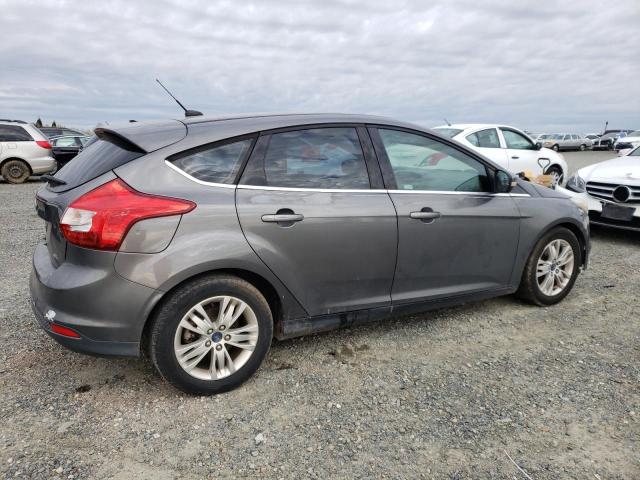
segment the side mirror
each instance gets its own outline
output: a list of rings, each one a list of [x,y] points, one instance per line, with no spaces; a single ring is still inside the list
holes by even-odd
[[[536,142],[535,144],[535,148],[533,149],[537,150],[540,150],[542,148],[542,144],[541,142]]]
[[[495,193],[509,193],[512,188],[512,178],[510,174],[504,171],[500,170],[496,170],[494,177]]]

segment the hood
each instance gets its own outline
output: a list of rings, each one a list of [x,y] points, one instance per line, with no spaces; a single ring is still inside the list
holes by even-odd
[[[585,181],[601,181],[607,183],[623,183],[629,185],[640,185],[640,156],[622,156],[580,169],[578,173]]]

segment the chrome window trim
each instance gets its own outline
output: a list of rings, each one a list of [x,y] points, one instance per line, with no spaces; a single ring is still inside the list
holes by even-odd
[[[367,189],[331,189],[309,188],[280,187],[266,186],[261,186],[238,184],[238,189],[274,191],[307,192],[334,193],[386,193],[390,194],[394,193],[401,194],[433,194],[456,195],[491,197],[530,197],[530,195],[525,193],[501,193],[479,192],[442,191],[412,190]]]
[[[236,184],[227,184],[211,182],[200,180],[185,172],[167,160],[165,160],[165,164],[178,173],[195,182],[202,185],[227,188],[236,188]]]
[[[192,176],[177,167],[167,160],[165,160],[165,164],[173,170],[185,177],[199,184],[203,185],[216,187],[253,190],[296,192],[335,193],[373,193],[377,194],[381,193],[392,194],[431,194],[454,195],[480,196],[487,197],[530,197],[530,194],[514,193],[467,192],[453,191],[407,190],[371,189],[330,189],[314,188],[261,186],[240,184],[227,184],[203,181]]]
[[[384,189],[334,189],[291,187],[258,186],[254,185],[237,184],[239,189],[259,190],[274,191],[308,192],[333,193],[385,193],[388,191]]]

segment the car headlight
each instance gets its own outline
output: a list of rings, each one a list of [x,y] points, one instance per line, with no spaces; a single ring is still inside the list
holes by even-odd
[[[571,197],[571,201],[578,207],[580,211],[583,216],[588,216],[589,210],[588,206],[588,202],[583,198],[579,197]]]
[[[586,191],[586,184],[584,180],[576,173],[568,179],[566,184],[566,188],[570,190],[578,193],[582,193]]]

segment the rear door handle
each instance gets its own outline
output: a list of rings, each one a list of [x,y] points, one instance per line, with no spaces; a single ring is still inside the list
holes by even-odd
[[[510,158],[514,159],[518,159],[521,157],[517,156],[513,156]]]
[[[305,217],[301,214],[297,214],[291,213],[293,214],[266,214],[261,216],[262,222],[275,223],[290,223],[302,221]]]
[[[410,218],[414,219],[429,220],[434,220],[441,217],[441,216],[440,212],[426,211],[417,211],[415,212],[411,212],[410,214]]]

